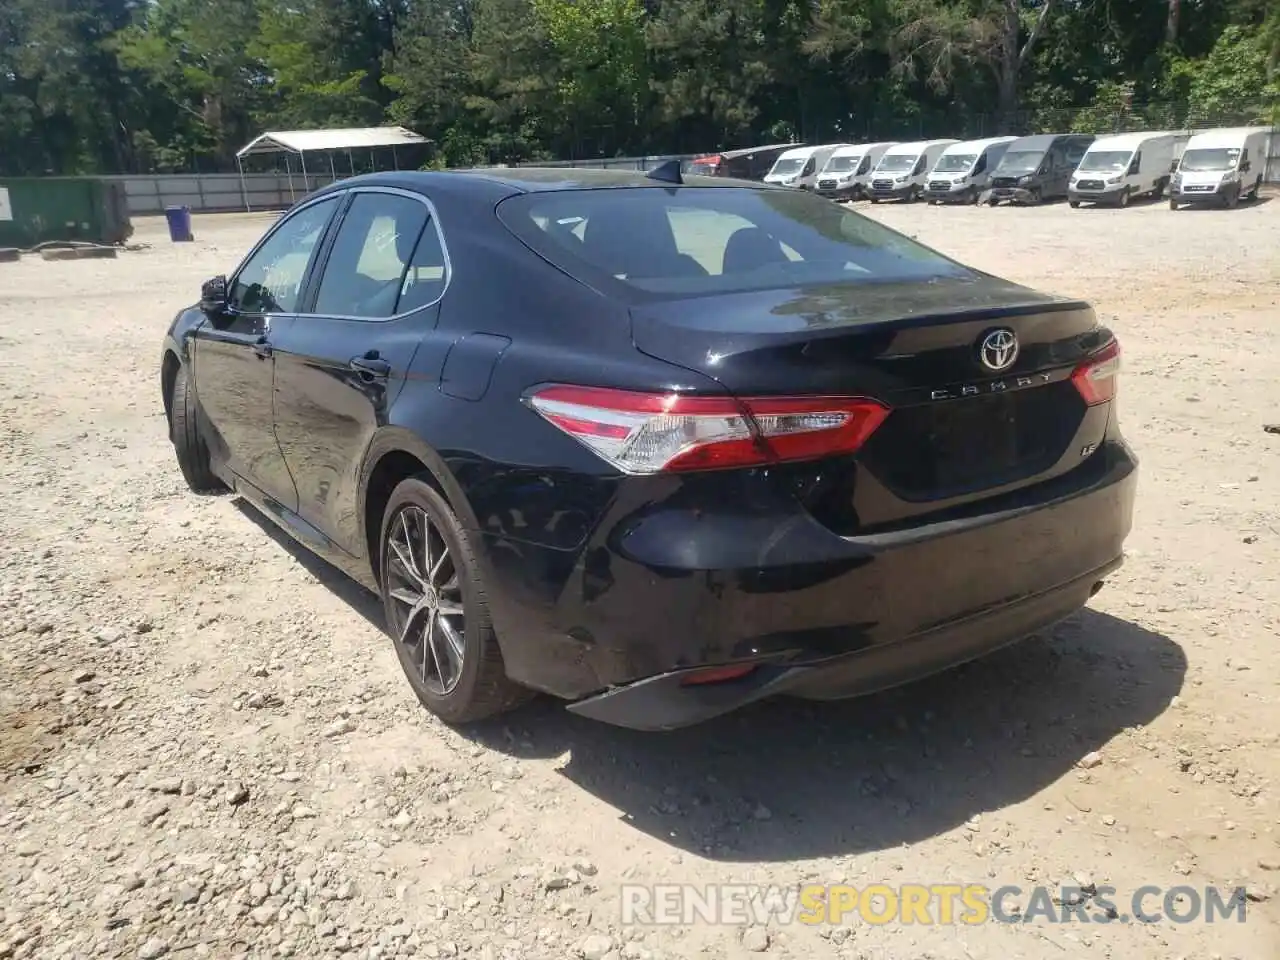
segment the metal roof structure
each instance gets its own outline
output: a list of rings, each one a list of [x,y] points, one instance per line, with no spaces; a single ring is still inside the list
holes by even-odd
[[[242,159],[247,156],[282,152],[300,154],[311,152],[364,149],[424,144],[430,142],[420,134],[400,126],[365,128],[345,128],[314,130],[270,131],[259,135],[237,152],[237,158]]]

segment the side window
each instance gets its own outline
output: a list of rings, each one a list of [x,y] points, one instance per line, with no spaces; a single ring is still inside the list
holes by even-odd
[[[395,312],[401,314],[425,306],[442,296],[446,279],[446,267],[445,256],[435,224],[428,220],[412,255],[404,279]]]
[[[316,246],[337,204],[337,196],[299,210],[285,219],[245,264],[235,278],[229,298],[230,304],[237,311],[248,313],[288,313],[297,309],[301,286]]]
[[[1138,174],[1141,168],[1141,151],[1136,151],[1128,168],[1128,174]]]
[[[915,165],[912,172],[912,176],[918,176],[925,172],[927,160],[926,156],[922,154]]]
[[[425,204],[404,196],[371,192],[357,194],[342,220],[322,277],[314,309],[317,314],[377,319],[393,316],[404,283],[411,256],[427,221],[428,211]]]
[[[860,176],[867,174],[871,168],[872,160],[870,155],[865,155],[862,160],[857,170],[857,175]]]
[[[976,175],[984,172],[987,168],[988,155],[985,152],[981,154],[974,167],[973,173]]]
[[[814,173],[816,166],[816,158],[811,156],[805,165],[801,174],[802,177],[806,177],[811,175]]]

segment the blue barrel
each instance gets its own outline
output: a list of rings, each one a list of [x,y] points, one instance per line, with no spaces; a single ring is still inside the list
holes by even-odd
[[[164,209],[171,241],[176,243],[193,241],[191,211],[189,206],[169,206]]]

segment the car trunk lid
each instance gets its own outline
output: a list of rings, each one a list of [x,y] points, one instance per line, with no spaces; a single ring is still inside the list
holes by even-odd
[[[632,308],[633,341],[643,353],[710,376],[737,396],[868,396],[888,404],[893,411],[855,458],[887,493],[868,509],[866,490],[859,491],[862,523],[888,522],[1054,476],[1074,464],[1066,452],[1078,441],[1085,447],[1100,441],[1106,418],[1086,417],[1089,409],[1069,378],[1076,366],[1110,339],[1086,303],[1049,296],[980,274],[974,279],[905,284],[853,284],[805,289],[770,290],[644,304]],[[994,371],[982,362],[982,344],[989,334],[1003,330],[1015,334],[1018,348],[1007,368]],[[858,470],[849,470],[845,496],[854,499]]]

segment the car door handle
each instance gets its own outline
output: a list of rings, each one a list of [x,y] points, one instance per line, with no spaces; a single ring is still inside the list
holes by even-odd
[[[364,355],[352,358],[349,362],[351,368],[366,377],[385,378],[391,373],[391,364],[377,356]]]
[[[270,358],[273,354],[273,348],[266,336],[261,336],[254,342],[253,347],[255,354],[262,358]]]

